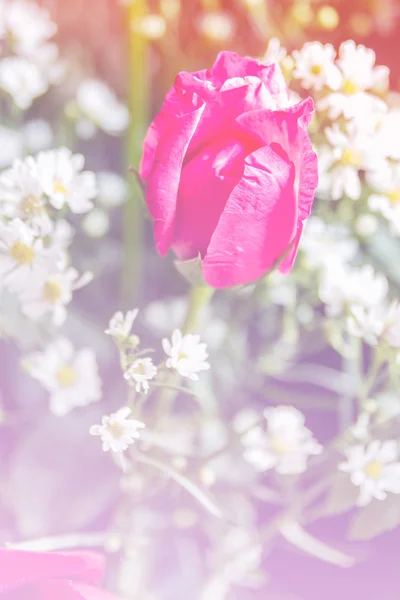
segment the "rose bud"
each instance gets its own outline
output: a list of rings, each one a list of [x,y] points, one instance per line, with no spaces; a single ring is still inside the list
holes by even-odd
[[[318,179],[317,160],[306,129],[313,114],[313,101],[309,98],[290,106],[287,86],[278,64],[264,65],[253,59],[241,57],[233,52],[221,52],[212,68],[193,73],[181,72],[166,96],[161,110],[152,123],[146,136],[140,174],[146,185],[146,202],[153,218],[156,247],[161,256],[171,248],[181,262],[200,257],[203,280],[212,287],[221,288],[250,283],[260,278],[279,263],[279,270],[286,273],[293,265],[301,235],[304,220],[309,216]]]

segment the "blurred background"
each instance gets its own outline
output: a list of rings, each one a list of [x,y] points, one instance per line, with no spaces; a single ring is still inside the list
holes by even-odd
[[[150,491],[143,492],[140,475],[121,481],[120,472],[88,437],[89,426],[123,404],[126,392],[114,349],[102,333],[115,309],[144,308],[137,326],[145,347],[154,345],[182,320],[186,282],[176,273],[171,260],[163,262],[154,252],[151,225],[140,202],[135,179],[128,169],[139,165],[143,136],[178,71],[210,68],[218,52],[226,49],[263,59],[272,37],[290,52],[309,41],[331,42],[337,49],[342,41],[352,39],[376,51],[376,64],[389,66],[392,106],[400,105],[400,2],[396,0],[159,0],[38,0],[37,4],[48,9],[58,28],[54,38],[68,76],[22,112],[0,98],[2,121],[0,131],[0,164],[5,168],[21,151],[10,131],[26,136],[26,123],[40,123],[32,138],[24,137],[25,153],[63,144],[85,155],[87,168],[99,174],[100,198],[96,214],[74,223],[78,233],[70,252],[81,268],[93,271],[95,280],[78,294],[76,305],[68,320],[68,333],[78,345],[88,344],[96,349],[104,391],[100,405],[81,408],[60,420],[45,409],[46,394],[20,370],[19,355],[35,348],[41,333],[26,326],[21,336],[6,310],[1,323],[5,339],[1,343],[2,444],[1,448],[0,537],[5,542],[76,533],[80,543],[106,529],[125,529],[129,551],[109,545],[109,586],[131,589],[135,580],[139,591],[128,600],[218,600],[224,596],[215,586],[202,590],[204,580],[227,550],[209,540],[224,542],[225,532],[190,499],[161,482],[150,481]],[[355,416],[345,408],[349,395],[333,382],[328,393],[317,391],[307,383],[275,385],[273,380],[296,356],[341,370],[341,358],[312,329],[287,307],[286,301],[259,290],[253,295],[218,297],[204,333],[214,360],[215,381],[203,384],[213,413],[221,402],[220,421],[208,420],[203,432],[182,401],[174,424],[166,421],[162,448],[171,446],[171,461],[187,443],[186,434],[211,452],[219,437],[227,435],[220,423],[233,417],[245,404],[263,408],[266,395],[270,402],[292,402],[306,411],[309,425],[323,444]],[[257,546],[244,559],[257,574],[247,582],[227,592],[229,600],[329,600],[345,599],[398,600],[400,589],[398,566],[399,535],[388,522],[385,534],[370,543],[361,534],[351,546],[357,564],[349,570],[317,560],[281,539],[266,558]],[[255,529],[276,517],[276,505],[249,506],[234,486],[247,481],[241,465],[232,460],[215,469],[223,478],[222,500],[232,503],[232,510]],[[88,96],[76,94],[80,84],[87,79],[102,79],[115,93],[115,98],[96,114],[92,97],[88,102],[97,133],[80,116]],[[346,533],[352,515],[336,517],[336,504],[327,520],[310,518],[310,531],[341,549],[348,548]],[[247,539],[234,539],[227,553],[246,545]],[[154,584],[147,594],[138,584],[142,579]],[[344,395],[345,409],[337,410],[338,398]],[[274,354],[271,345],[276,338],[282,343]],[[249,378],[249,363],[259,371]],[[302,281],[302,274],[293,276],[294,285]],[[275,303],[268,315],[263,306]],[[394,285],[399,288],[399,276],[394,273]],[[318,329],[319,307],[314,314]],[[241,563],[231,568],[247,570]],[[226,322],[235,322],[227,333]]]

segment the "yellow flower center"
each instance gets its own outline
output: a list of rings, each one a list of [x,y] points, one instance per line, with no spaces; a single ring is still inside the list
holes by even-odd
[[[374,460],[376,461],[371,461],[365,466],[364,471],[368,478],[374,479],[378,479],[382,476],[383,470],[383,464],[379,461]]]
[[[346,79],[343,84],[343,92],[348,95],[352,95],[360,91],[360,90],[359,86],[350,80]]]
[[[58,370],[57,377],[58,382],[61,387],[70,387],[76,382],[77,376],[76,370],[72,366],[68,365],[64,365]]]
[[[348,165],[354,166],[355,167],[359,167],[362,163],[362,156],[360,152],[356,150],[348,148],[347,148],[343,150],[342,158],[342,162]]]
[[[272,437],[270,441],[269,442],[269,446],[272,452],[279,455],[283,455],[289,453],[292,449],[289,443],[283,439],[278,437]]]
[[[180,352],[178,356],[178,361],[182,360],[187,359],[187,355],[183,352]]]
[[[124,433],[124,427],[119,423],[116,423],[108,425],[108,430],[111,436],[115,439],[120,439],[123,437]]]
[[[43,210],[43,206],[39,199],[36,196],[30,195],[22,200],[21,205],[21,209],[25,216],[35,216],[40,214]]]
[[[53,193],[55,194],[59,193],[65,195],[67,195],[68,191],[66,187],[64,185],[61,180],[55,180],[53,186]]]
[[[320,75],[322,71],[322,66],[318,64],[315,64],[311,66],[311,73],[316,76]]]
[[[10,248],[9,252],[11,257],[17,262],[21,264],[31,264],[35,256],[34,250],[32,248],[21,242],[17,241]]]
[[[43,291],[43,295],[45,300],[50,303],[54,303],[60,298],[61,294],[61,288],[59,284],[55,281],[51,281],[49,280],[44,284]]]
[[[395,205],[396,205],[400,203],[400,189],[398,190],[394,190],[387,193],[387,196],[392,204]]]

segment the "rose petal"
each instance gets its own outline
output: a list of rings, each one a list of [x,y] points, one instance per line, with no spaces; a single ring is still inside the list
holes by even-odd
[[[94,552],[66,552],[60,553],[56,552],[46,553],[6,549],[0,549],[0,594],[33,583],[50,578],[70,577],[86,583],[97,584],[102,578],[104,566],[104,557]]]
[[[234,189],[228,200],[212,238],[203,262],[203,274],[207,284],[218,288],[250,283],[263,276],[282,255],[293,239],[297,222],[297,212],[294,185],[294,166],[282,155],[282,149],[265,146],[255,151],[246,158],[243,178]]]

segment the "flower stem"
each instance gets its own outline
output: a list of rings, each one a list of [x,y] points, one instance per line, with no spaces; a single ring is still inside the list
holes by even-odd
[[[208,304],[211,299],[214,292],[213,288],[206,286],[192,286],[190,291],[188,307],[184,322],[182,328],[182,334],[192,333],[197,331],[201,322],[202,313],[204,309]]]
[[[147,13],[146,0],[134,0],[127,8],[128,46],[128,64],[129,98],[128,102],[131,118],[126,141],[126,169],[130,167],[137,169],[140,161],[142,150],[142,144],[148,122],[148,72],[147,59],[148,43],[146,37],[133,28],[134,24]],[[124,253],[122,273],[122,293],[123,303],[127,306],[131,304],[133,295],[138,293],[140,281],[142,241],[143,237],[143,218],[141,204],[142,191],[139,187],[138,180],[130,173],[128,178],[129,194],[124,210],[123,228],[124,248]]]

